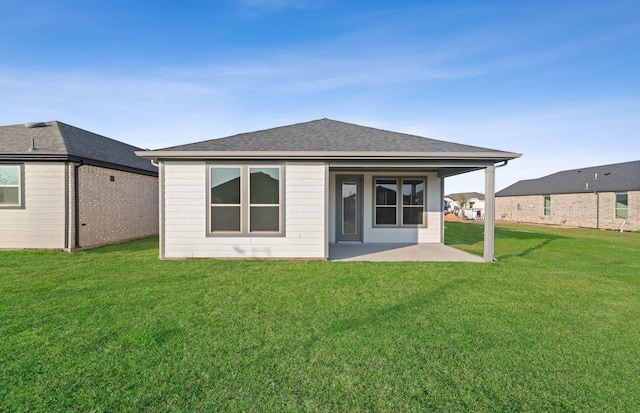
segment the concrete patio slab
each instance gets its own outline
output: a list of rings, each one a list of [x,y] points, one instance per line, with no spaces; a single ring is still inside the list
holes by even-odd
[[[392,243],[339,243],[329,245],[329,261],[364,261],[387,262],[412,261],[449,262],[484,262],[483,258],[439,243],[410,244]]]

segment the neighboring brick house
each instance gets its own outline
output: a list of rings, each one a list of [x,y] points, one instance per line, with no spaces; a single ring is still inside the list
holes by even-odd
[[[6,126],[0,126],[0,249],[33,248],[73,250],[111,244],[158,234],[158,191],[157,168],[149,161],[136,156],[134,152],[139,148],[56,121]]]
[[[614,230],[640,230],[640,161],[629,162],[562,171],[537,179],[520,181],[496,193],[496,219],[500,220]]]

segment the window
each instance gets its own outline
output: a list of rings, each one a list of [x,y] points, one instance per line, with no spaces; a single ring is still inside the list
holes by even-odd
[[[250,192],[250,216],[249,220],[250,226],[250,232],[279,232],[280,224],[280,169],[276,167],[274,168],[249,168]]]
[[[628,193],[619,193],[615,195],[615,219],[628,219]]]
[[[241,168],[224,168],[211,168],[211,232],[241,232],[241,183],[240,179],[241,175]]]
[[[425,226],[424,217],[425,193],[425,184],[426,180],[423,178],[374,178],[375,193],[374,206],[374,226]],[[398,196],[398,188],[399,184],[401,189],[401,196]]]
[[[424,179],[402,179],[403,187],[403,214],[402,225],[423,225],[424,198]]]
[[[209,166],[210,204],[209,232],[213,234],[231,235],[282,234],[282,191],[281,166]]]
[[[23,208],[23,165],[0,165],[0,208]]]
[[[544,199],[544,215],[546,216],[550,216],[551,214],[551,200],[550,196],[545,196]]]
[[[393,179],[377,179],[375,182],[375,225],[397,225],[397,180]]]

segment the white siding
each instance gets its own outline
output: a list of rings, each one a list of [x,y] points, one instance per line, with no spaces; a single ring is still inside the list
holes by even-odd
[[[379,242],[398,243],[441,243],[441,230],[443,223],[441,180],[436,173],[380,172],[355,172],[343,173],[347,175],[362,175],[364,188],[363,223],[363,242],[375,243]],[[404,177],[417,176],[427,176],[427,226],[423,228],[410,227],[404,228],[387,228],[373,227],[373,202],[374,198],[373,187],[373,176],[379,177],[384,176]],[[336,176],[340,172],[331,172],[330,177],[330,209],[329,242],[334,243],[336,238],[335,230]]]
[[[65,163],[34,163],[24,162],[24,173],[25,209],[0,209],[0,248],[65,248]]]
[[[284,203],[285,223],[284,236],[270,237],[237,237],[207,236],[207,192],[206,181],[207,167],[205,162],[192,161],[176,162],[166,161],[164,168],[164,258],[325,258],[325,163],[285,163],[284,172],[285,196]]]

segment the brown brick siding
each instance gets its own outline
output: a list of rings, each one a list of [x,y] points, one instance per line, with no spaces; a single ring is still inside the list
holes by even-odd
[[[143,175],[87,165],[79,167],[79,189],[80,247],[84,248],[121,242],[127,240],[151,236],[158,234],[158,181],[157,177]],[[74,238],[73,177],[70,176],[70,237],[70,246],[73,247]],[[71,165],[69,174],[73,175],[73,168]]]
[[[556,225],[617,230],[621,229],[624,222],[624,229],[632,231],[640,230],[640,192],[628,192],[628,220],[615,219],[615,193],[611,192],[602,193],[568,194],[551,195],[551,215],[544,216],[544,195],[504,197],[496,197],[496,220]],[[521,209],[516,208],[521,204]]]

